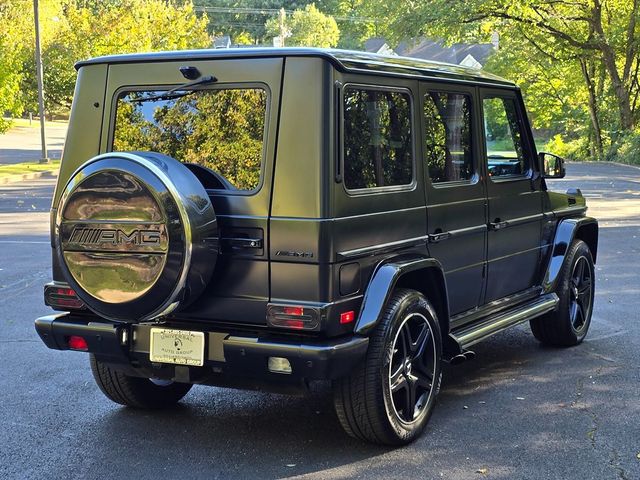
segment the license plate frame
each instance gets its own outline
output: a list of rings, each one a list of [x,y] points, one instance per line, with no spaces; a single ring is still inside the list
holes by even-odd
[[[188,366],[204,366],[205,336],[204,332],[173,329],[169,328],[150,328],[150,344],[149,357],[151,362],[158,363],[163,363]]]

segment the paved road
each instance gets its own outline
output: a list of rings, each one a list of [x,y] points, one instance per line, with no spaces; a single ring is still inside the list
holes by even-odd
[[[41,157],[40,129],[36,127],[37,123],[34,120],[34,126],[16,126],[4,134],[0,134],[0,165],[31,161],[39,161]],[[60,159],[67,131],[67,123],[47,123],[46,128],[48,155],[50,159]]]
[[[640,170],[612,165],[570,165],[568,179],[553,183],[557,190],[579,185],[590,198],[591,209],[601,220],[597,297],[592,327],[586,342],[578,347],[566,350],[541,348],[524,325],[494,337],[477,347],[475,361],[446,369],[442,393],[426,433],[413,445],[395,450],[365,445],[344,435],[333,412],[328,389],[323,386],[305,399],[196,386],[178,409],[162,412],[137,412],[108,403],[93,383],[85,354],[47,350],[33,332],[33,319],[49,311],[42,304],[42,284],[49,276],[48,222],[46,212],[53,185],[48,181],[0,188],[0,447],[0,478],[292,478],[549,479],[640,479],[640,449],[640,317],[638,303],[640,288]]]

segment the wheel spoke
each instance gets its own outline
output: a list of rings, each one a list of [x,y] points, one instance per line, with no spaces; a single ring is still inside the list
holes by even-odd
[[[407,326],[405,325],[400,332],[399,339],[399,343],[401,343],[403,351],[402,358],[407,358],[410,354],[411,348],[411,344],[410,333]],[[397,344],[396,347],[397,349]]]
[[[403,372],[402,366],[400,367],[396,373],[391,377],[390,382],[390,389],[392,393],[394,393],[404,388],[407,388],[407,380]]]
[[[429,391],[433,383],[433,378],[432,374],[420,370],[413,373],[417,379],[416,381],[417,385]]]
[[[573,323],[574,328],[578,329],[582,327],[584,325],[585,321],[584,310],[582,305],[578,302],[575,303],[576,307],[575,315]]]
[[[413,353],[414,352],[413,358],[420,358],[423,354],[431,336],[431,332],[428,326],[425,324],[418,337],[414,345]]]
[[[579,286],[583,279],[584,275],[584,261],[581,256],[581,258],[579,258],[574,271],[574,285]]]
[[[408,383],[407,393],[405,397],[405,419],[408,421],[412,421],[415,415],[416,393],[416,384],[412,382]]]

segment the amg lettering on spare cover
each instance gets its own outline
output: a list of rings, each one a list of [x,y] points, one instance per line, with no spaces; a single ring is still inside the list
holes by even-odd
[[[73,230],[70,238],[70,242],[86,245],[95,245],[107,243],[114,245],[130,244],[137,245],[158,245],[160,242],[160,232],[155,230],[149,230],[135,229],[128,233],[120,229],[91,228],[77,227]]]

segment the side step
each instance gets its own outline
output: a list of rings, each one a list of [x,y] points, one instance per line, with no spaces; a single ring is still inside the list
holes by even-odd
[[[534,301],[484,319],[477,323],[468,326],[464,326],[457,330],[451,332],[451,336],[456,340],[462,351],[470,346],[483,340],[497,333],[510,327],[539,316],[551,311],[555,309],[559,300],[555,292],[541,296]]]

